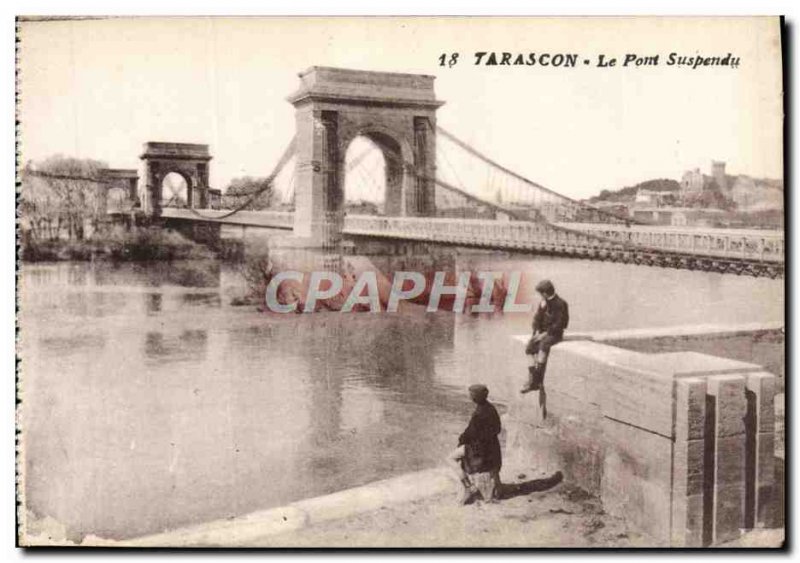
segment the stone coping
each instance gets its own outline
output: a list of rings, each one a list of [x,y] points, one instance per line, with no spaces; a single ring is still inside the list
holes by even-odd
[[[582,332],[566,332],[564,341],[583,340],[589,340],[599,342],[610,342],[622,340],[643,340],[659,338],[705,336],[728,336],[743,335],[758,332],[784,331],[784,322],[780,321],[768,322],[733,324],[704,324],[609,330]],[[521,342],[527,343],[530,335],[514,335],[514,339]]]
[[[223,519],[120,542],[96,539],[92,545],[110,545],[132,547],[176,547],[231,546],[259,538],[297,530],[313,524],[344,518],[366,512],[377,510],[384,506],[396,505],[434,496],[455,488],[452,478],[448,476],[446,468],[436,468],[410,473],[322,496],[301,500],[282,507],[273,508],[230,519]]]

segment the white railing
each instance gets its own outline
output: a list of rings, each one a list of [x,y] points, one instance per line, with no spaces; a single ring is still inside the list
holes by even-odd
[[[709,229],[695,230],[689,229],[592,225],[590,229],[584,229],[572,224],[551,226],[539,223],[482,220],[367,216],[347,215],[344,222],[344,230],[346,234],[485,246],[512,249],[563,251],[586,251],[602,249],[619,249],[615,243],[650,249],[721,258],[738,258],[771,262],[783,262],[784,256],[783,232],[775,231]]]
[[[480,220],[456,218],[398,217],[361,215],[347,215],[344,219],[344,234],[481,246],[501,249],[577,253],[602,250],[617,251],[638,247],[642,249],[721,258],[734,258],[779,263],[784,262],[784,236],[782,231],[721,229],[703,228],[610,225],[569,223],[553,225],[535,222]],[[187,219],[272,228],[293,229],[294,213],[281,211],[240,211],[230,216],[226,210],[192,210],[176,208],[164,208],[161,215],[166,218]]]
[[[560,223],[559,226],[599,235],[616,241],[699,255],[754,259],[775,262],[784,262],[784,232],[775,230],[699,228],[664,226],[632,226],[571,223]]]

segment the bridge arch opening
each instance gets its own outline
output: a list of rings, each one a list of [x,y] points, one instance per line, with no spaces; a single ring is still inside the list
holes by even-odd
[[[164,175],[161,181],[161,207],[186,207],[191,205],[191,180],[180,172],[170,171]]]
[[[404,171],[401,144],[385,133],[371,131],[360,133],[347,142],[344,160],[343,186],[344,206],[344,214],[371,215],[384,215],[395,216],[403,214],[404,189]]]

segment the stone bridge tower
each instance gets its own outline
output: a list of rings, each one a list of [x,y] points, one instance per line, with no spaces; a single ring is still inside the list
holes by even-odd
[[[162,182],[168,174],[175,173],[181,176],[186,183],[187,191],[185,205],[191,208],[206,208],[208,204],[209,178],[209,162],[212,158],[209,152],[209,145],[203,144],[156,142],[146,142],[141,157],[145,164],[145,183],[143,207],[147,214],[156,217],[160,216],[164,198]]]
[[[436,111],[444,102],[436,100],[433,87],[435,76],[363,71],[325,67],[313,67],[299,74],[301,87],[287,99],[296,108],[296,171],[294,235],[311,246],[335,246],[341,236],[344,214],[345,153],[352,140],[363,135],[379,146],[386,163],[386,183],[385,206],[386,214],[396,216],[425,216],[434,214],[436,162]]]

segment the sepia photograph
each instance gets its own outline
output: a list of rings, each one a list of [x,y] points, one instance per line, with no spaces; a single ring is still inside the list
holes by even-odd
[[[20,16],[16,17],[16,534],[18,547],[199,548],[500,548],[699,549],[786,548],[786,304],[785,113],[787,24],[780,16],[454,17]]]

